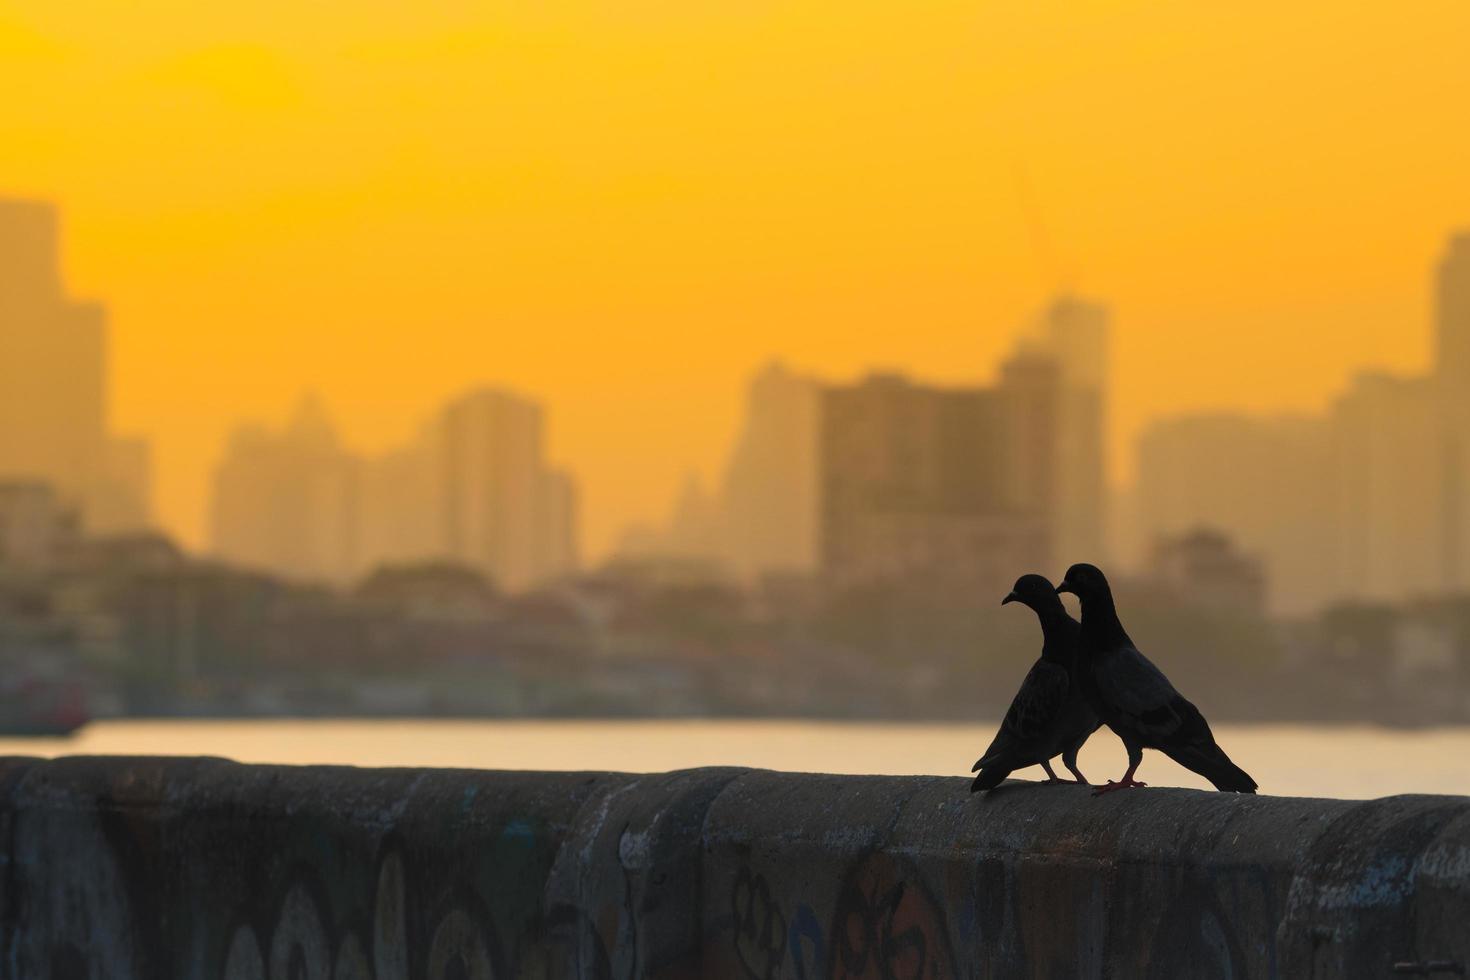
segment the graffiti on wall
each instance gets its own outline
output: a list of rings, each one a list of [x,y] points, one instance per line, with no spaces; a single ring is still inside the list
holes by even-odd
[[[764,876],[743,863],[734,878],[730,895],[731,936],[736,960],[749,980],[779,980],[785,976],[802,980],[824,976],[832,980],[946,980],[957,975],[943,911],[922,882],[917,868],[910,862],[874,851],[856,861],[843,879],[825,926],[811,903],[797,899],[787,908]]]
[[[540,940],[521,944],[510,958],[504,953],[492,916],[476,895],[465,889],[442,912],[428,919],[420,941],[410,928],[407,912],[411,902],[404,860],[398,851],[389,851],[379,862],[370,923],[364,928],[332,928],[330,910],[305,881],[297,881],[286,890],[268,933],[260,934],[247,921],[236,925],[230,938],[221,974],[222,980],[411,980],[487,980],[509,976],[585,977],[594,980],[611,977],[607,950],[589,915],[565,903],[554,903],[535,930]]]
[[[408,936],[403,858],[394,850],[384,855],[379,863],[372,906],[371,935],[363,935],[351,927],[334,934],[329,914],[306,881],[298,880],[287,888],[268,936],[259,936],[249,922],[236,925],[229,940],[221,980],[409,980]],[[455,905],[444,912],[431,930],[424,975],[430,980],[491,980],[497,973],[492,952],[496,947],[492,922]]]

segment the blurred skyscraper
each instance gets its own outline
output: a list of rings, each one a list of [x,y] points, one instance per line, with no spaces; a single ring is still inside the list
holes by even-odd
[[[536,498],[541,490],[542,414],[539,406],[509,393],[485,389],[467,394],[447,404],[430,427],[435,469],[440,481],[440,526],[445,556],[490,574],[499,587],[521,589],[536,577]]]
[[[1434,294],[1436,379],[1445,419],[1444,448],[1447,458],[1445,474],[1445,530],[1442,549],[1443,570],[1446,580],[1459,590],[1470,590],[1470,231],[1463,231],[1451,237],[1437,268]]]
[[[745,417],[725,473],[721,499],[726,558],[739,574],[748,577],[769,573],[813,571],[817,563],[818,427],[821,396],[819,382],[774,362],[762,368],[747,387]]]
[[[543,465],[541,472],[542,489],[537,502],[538,535],[536,576],[538,580],[552,579],[575,572],[580,566],[580,496],[575,478],[567,470],[547,468]]]
[[[821,562],[826,578],[839,585],[947,582],[982,590],[1008,585],[1020,571],[1047,567],[1049,530],[1041,501],[1035,507],[1016,504],[1008,463],[1007,415],[1000,390],[981,388],[942,389],[915,384],[898,375],[878,373],[855,385],[829,386],[824,393],[821,414]]]
[[[1332,407],[1331,420],[1334,440],[1338,575],[1338,596],[1359,599],[1394,600],[1443,594],[1452,588],[1445,575],[1448,469],[1445,420],[1432,377],[1403,377],[1376,371],[1361,373]]]
[[[1031,515],[1046,527],[1044,567],[1067,561],[1059,555],[1056,516],[1064,490],[1061,484],[1060,432],[1063,422],[1064,381],[1060,364],[1053,355],[1025,346],[1002,363],[995,395],[997,418],[997,454],[991,461],[1001,481],[1002,498],[1008,509]]]
[[[99,304],[74,302],[65,294],[58,266],[59,252],[57,212],[49,203],[0,200],[0,362],[0,474],[44,480],[75,505],[85,501],[98,476],[105,438],[105,312]]]
[[[453,400],[431,424],[428,435],[437,480],[442,554],[489,574],[498,586],[517,591],[574,568],[576,496],[569,475],[551,470],[545,458],[543,411],[540,405],[500,389],[482,389]]]
[[[359,506],[359,571],[364,573],[382,565],[404,565],[443,555],[438,476],[428,433],[422,430],[410,443],[362,461]]]
[[[1436,344],[1436,363],[1439,376],[1448,383],[1459,388],[1465,398],[1470,401],[1470,230],[1451,236],[1437,269],[1435,288]]]
[[[1039,316],[1033,333],[1018,345],[1017,353],[1007,367],[1016,384],[1025,384],[1031,392],[1029,412],[1053,426],[1050,486],[1044,490],[1055,558],[1065,564],[1077,561],[1103,561],[1107,492],[1105,473],[1110,336],[1109,313],[1105,306],[1070,295],[1058,296]],[[1059,372],[1050,408],[1035,402],[1036,365],[1024,367],[1026,360],[1053,359]],[[1017,417],[1016,426],[1042,424]],[[1029,374],[1031,381],[1022,382],[1021,374]]]
[[[234,562],[294,578],[343,582],[357,570],[356,547],[359,462],[341,446],[336,430],[320,401],[312,395],[301,400],[285,429],[275,433],[259,426],[242,427],[235,432],[215,473],[210,542],[215,553]]]
[[[56,208],[46,202],[0,199],[0,478],[22,478],[43,481],[54,488],[62,500],[79,511],[88,530],[123,531],[141,529],[150,519],[148,449],[133,439],[115,444],[108,430],[106,398],[107,321],[101,304],[75,301],[65,293],[59,266],[59,224]]]

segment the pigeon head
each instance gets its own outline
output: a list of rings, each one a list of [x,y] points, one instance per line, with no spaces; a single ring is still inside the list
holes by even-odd
[[[1020,577],[1016,582],[1013,588],[1002,601],[1002,605],[1012,602],[1020,602],[1038,612],[1059,604],[1055,591],[1050,581],[1043,576],[1035,574],[1028,574]]]
[[[1090,599],[1111,598],[1111,591],[1107,579],[1101,570],[1092,564],[1079,563],[1071,566],[1066,573],[1062,581],[1056,588],[1057,593],[1071,593],[1077,595],[1080,601],[1085,603]]]
[[[1038,604],[1051,605],[1047,600],[1057,595],[1044,574],[1022,574],[1001,602],[1001,606],[1011,602],[1021,602],[1031,608],[1037,608]]]

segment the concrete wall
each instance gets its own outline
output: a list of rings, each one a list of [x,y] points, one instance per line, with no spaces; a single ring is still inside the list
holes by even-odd
[[[942,978],[947,977],[1385,977],[1401,961],[1470,962],[1470,798],[1420,796],[1355,803],[1152,789],[1092,799],[1083,788],[1009,784],[987,797],[970,796],[967,778],[844,777],[713,768],[655,775],[265,767],[208,759],[0,759],[0,977],[30,980],[221,978],[229,980],[478,980],[514,977]]]

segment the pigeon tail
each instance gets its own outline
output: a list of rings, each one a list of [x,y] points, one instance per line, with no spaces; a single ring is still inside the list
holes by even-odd
[[[992,748],[972,766],[971,772],[978,772],[983,769],[991,767],[997,764],[1005,753],[1001,750]]]
[[[972,783],[971,789],[972,793],[985,790],[991,790],[1003,782],[1010,773],[1010,769],[998,767],[982,770]]]
[[[1257,783],[1243,770],[1235,764],[1218,745],[1212,744],[1207,746],[1182,750],[1164,750],[1166,755],[1186,768],[1208,779],[1218,791],[1254,794],[1258,787]]]

